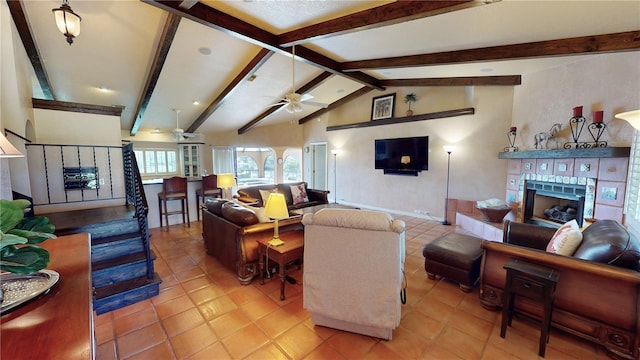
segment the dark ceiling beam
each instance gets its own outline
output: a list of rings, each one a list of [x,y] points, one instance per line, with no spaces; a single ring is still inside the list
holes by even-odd
[[[50,100],[32,98],[32,104],[33,108],[63,111],[83,113],[116,116],[120,117],[125,106],[107,106],[88,104]]]
[[[417,1],[398,1],[326,21],[284,33],[277,36],[278,45],[287,47],[312,41],[379,27],[392,25],[463,9],[479,5],[486,4],[482,1],[466,0],[458,1],[421,0]]]
[[[598,53],[631,51],[640,49],[640,31],[626,32],[533,42],[463,50],[427,54],[344,62],[342,66],[342,71],[359,71],[363,70],[450,64],[473,62],[509,60],[542,57],[565,56]]]
[[[160,75],[169,51],[178,28],[181,18],[168,12],[168,15],[151,65],[148,72],[146,82],[140,98],[138,101],[130,126],[130,135],[135,136],[142,122],[143,117],[152,95]]]
[[[271,106],[261,114],[246,124],[237,131],[239,136],[247,132],[252,128],[256,126],[259,122],[263,120],[270,115],[281,109],[287,105],[282,105],[278,106]],[[312,90],[321,84],[333,75],[332,73],[328,72],[324,72],[304,85],[294,91],[299,94],[304,94]],[[371,88],[365,87],[367,89],[372,90]]]
[[[198,117],[187,129],[186,132],[194,132],[215,112],[238,87],[258,70],[275,52],[263,48],[242,70],[226,87]]]
[[[25,50],[33,68],[44,96],[47,100],[52,100],[56,98],[51,87],[46,70],[31,32],[29,23],[20,0],[7,0],[8,7],[13,19]]]
[[[300,119],[298,122],[301,125],[312,120],[317,118],[322,115],[330,111],[351,101],[373,90],[373,89],[367,87],[363,87],[332,103],[326,108],[322,108],[315,112]]]
[[[400,79],[380,80],[381,84],[386,87],[410,87],[433,86],[498,86],[502,85],[507,86],[521,85],[521,75],[506,75],[504,76],[490,76],[468,77],[438,78],[426,78],[404,79]]]
[[[287,56],[291,54],[290,48],[285,48],[278,45],[277,36],[260,28],[199,2],[188,9],[182,8],[177,1],[163,0],[140,0],[146,3],[172,13],[189,19],[205,26],[210,27],[235,37],[267,49]],[[296,47],[296,56],[302,61],[334,74],[338,74],[362,84],[380,90],[385,90],[378,83],[378,79],[363,73],[351,72],[347,74],[342,73],[340,63],[325,56],[303,47]]]

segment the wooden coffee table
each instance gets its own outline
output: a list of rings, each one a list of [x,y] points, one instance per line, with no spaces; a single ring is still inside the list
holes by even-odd
[[[257,239],[259,255],[259,264],[261,283],[263,286],[264,282],[264,272],[265,256],[279,264],[279,275],[281,283],[281,290],[280,299],[285,300],[285,281],[286,277],[285,272],[285,268],[286,264],[292,261],[302,259],[303,255],[304,239],[304,232],[301,230],[296,230],[294,231],[289,231],[279,234],[280,239],[284,241],[285,244],[277,247],[267,245],[270,238]]]

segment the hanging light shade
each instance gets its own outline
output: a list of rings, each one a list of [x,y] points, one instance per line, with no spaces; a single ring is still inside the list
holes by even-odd
[[[63,4],[58,8],[52,10],[54,14],[57,27],[66,37],[70,46],[73,42],[73,39],[80,34],[80,27],[81,17],[72,10],[68,3],[68,0],[63,0]]]
[[[631,111],[620,113],[615,115],[615,117],[620,119],[625,120],[631,124],[634,128],[639,129],[640,129],[640,110],[633,110],[635,111]]]

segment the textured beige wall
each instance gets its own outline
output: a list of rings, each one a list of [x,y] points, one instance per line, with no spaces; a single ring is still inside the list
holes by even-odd
[[[608,142],[609,146],[629,146],[633,135],[633,128],[625,121],[614,118],[616,113],[640,108],[640,52],[594,55],[585,60],[523,76],[521,85],[514,88],[513,125],[518,127],[518,138],[516,144],[523,150],[534,150],[534,135],[540,132],[546,132],[555,123],[563,124],[558,143],[560,147],[567,141],[573,141],[568,122],[573,115],[572,109],[576,106],[583,106],[583,113],[588,124],[592,122],[592,112],[599,110],[604,110],[604,122],[608,125],[602,139]],[[589,141],[591,138],[585,126],[579,141]],[[555,148],[555,142],[549,142],[549,149]]]
[[[510,125],[513,87],[502,87],[476,87],[391,88],[384,92],[375,92],[355,100],[305,125],[305,144],[327,141],[329,150],[338,149],[340,153],[337,158],[337,186],[338,201],[397,212],[411,214],[416,210],[427,211],[431,216],[443,218],[446,187],[447,155],[442,145],[456,145],[458,149],[451,155],[451,178],[449,194],[451,198],[470,199],[474,200],[495,197],[503,198],[505,191],[506,162],[497,158],[497,153],[507,146],[506,133]],[[374,169],[374,139],[418,136],[429,135],[429,170],[422,172],[417,176],[384,175],[382,171]],[[370,121],[372,97],[396,92],[396,116],[404,116],[406,106],[402,100],[406,93],[416,92],[419,100],[413,107],[414,115],[470,107],[475,107],[476,114],[472,115],[398,124],[325,132],[326,126]],[[333,156],[329,158],[329,190],[335,192]]]

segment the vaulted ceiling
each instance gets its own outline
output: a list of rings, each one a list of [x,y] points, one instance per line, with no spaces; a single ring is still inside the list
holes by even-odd
[[[328,109],[370,91],[382,93],[388,86],[489,85],[493,84],[518,85],[522,75],[607,52],[640,51],[640,1],[534,1],[511,0],[493,1],[288,1],[246,0],[242,1],[72,0],[68,3],[82,18],[80,34],[70,46],[56,27],[51,9],[59,7],[61,0],[7,0],[14,22],[34,68],[33,81],[34,97],[53,101],[122,107],[121,127],[132,135],[157,129],[168,131],[176,127],[176,115],[172,109],[180,109],[179,126],[189,132],[208,133],[230,131],[246,132],[257,126],[290,121],[294,117],[280,106],[270,106],[292,91],[313,96],[313,101],[332,105]],[[326,109],[305,104],[302,112],[294,114],[296,122],[303,123]],[[290,57],[295,44],[295,63]]]

